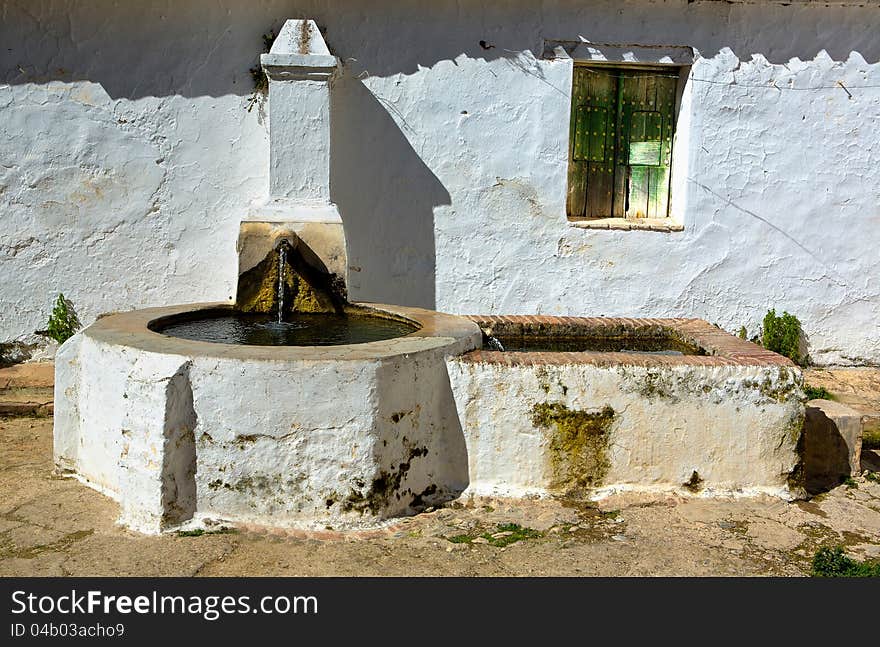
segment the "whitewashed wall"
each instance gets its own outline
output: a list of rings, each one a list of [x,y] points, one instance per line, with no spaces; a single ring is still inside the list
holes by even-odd
[[[880,273],[876,269],[880,229],[880,12],[876,3],[760,3],[555,0],[406,2],[402,0],[282,2],[209,1],[125,3],[4,0],[0,13],[0,341],[35,339],[59,290],[73,300],[86,324],[102,311],[232,297],[235,279],[235,237],[249,203],[266,192],[268,160],[266,121],[246,107],[262,33],[289,17],[314,17],[346,66],[333,91],[332,189],[348,234],[352,295],[360,299],[436,307],[451,312],[698,316],[733,330],[744,324],[753,333],[767,308],[786,309],[802,318],[816,360],[880,363]],[[678,233],[591,231],[569,227],[564,211],[571,64],[541,60],[542,40],[580,37],[600,42],[689,45],[700,51],[683,114],[690,124],[676,151],[675,206],[686,230]]]

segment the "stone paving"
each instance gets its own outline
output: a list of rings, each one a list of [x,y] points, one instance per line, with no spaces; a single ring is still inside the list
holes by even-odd
[[[880,369],[871,367],[865,368],[812,368],[804,371],[805,383],[815,387],[824,387],[833,395],[835,400],[844,404],[861,413],[865,432],[880,439]]]
[[[601,506],[550,500],[477,500],[453,502],[369,535],[352,536],[341,533],[273,533],[256,529],[225,529],[194,536],[176,534],[143,537],[115,525],[118,504],[74,480],[52,475],[52,418],[45,415],[0,417],[0,575],[175,575],[188,576],[253,575],[374,576],[487,575],[593,575],[614,576],[695,575],[808,575],[812,556],[820,546],[843,545],[854,558],[880,558],[880,486],[869,473],[812,500],[790,504],[772,498],[730,499],[616,497],[603,501]],[[880,389],[875,393],[854,395],[868,402],[880,400]],[[858,375],[859,385],[878,378],[874,376]],[[12,389],[39,388],[18,381]]]
[[[0,415],[52,415],[53,409],[54,363],[26,363],[0,369]]]

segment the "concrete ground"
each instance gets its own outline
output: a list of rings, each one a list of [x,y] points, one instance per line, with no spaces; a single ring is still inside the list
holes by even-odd
[[[453,502],[365,538],[324,532],[320,538],[302,533],[272,534],[251,528],[194,535],[141,536],[114,525],[119,509],[113,501],[73,480],[52,475],[52,419],[47,414],[52,389],[19,376],[11,385],[0,370],[0,401],[41,401],[29,414],[0,417],[0,576],[27,575],[259,576],[263,575],[340,576],[517,575],[602,576],[808,575],[811,558],[820,546],[843,545],[854,558],[880,558],[880,484],[863,476],[813,500],[789,504],[775,499],[709,499],[670,497],[649,500],[631,496],[608,499],[599,507],[568,502],[489,500]],[[880,369],[870,375],[860,372],[855,378],[863,391],[873,380],[877,392],[852,391],[865,401],[880,403]],[[849,385],[843,373],[833,379]]]

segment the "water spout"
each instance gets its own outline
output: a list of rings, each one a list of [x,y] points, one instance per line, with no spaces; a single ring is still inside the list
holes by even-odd
[[[343,314],[347,305],[344,286],[335,274],[329,273],[321,261],[300,239],[292,235],[278,239],[258,264],[239,276],[237,306],[243,312],[268,313],[274,323],[287,323],[292,313],[328,313]]]
[[[505,350],[500,340],[492,335],[486,335],[486,346],[491,350],[504,352]]]

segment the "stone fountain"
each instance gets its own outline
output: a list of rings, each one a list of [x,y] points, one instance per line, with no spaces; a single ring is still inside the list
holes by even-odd
[[[415,308],[347,302],[346,254],[343,221],[329,194],[330,83],[338,67],[313,20],[288,20],[261,63],[269,79],[270,156],[268,196],[254,205],[240,229],[238,244],[239,277],[236,304],[194,304],[117,313],[102,318],[63,345],[56,356],[55,459],[58,472],[72,476],[120,501],[122,524],[149,534],[217,521],[286,527],[343,528],[370,526],[457,496],[468,485],[465,447],[448,383],[445,358],[480,346],[480,328],[463,318]]]
[[[312,20],[288,20],[262,63],[269,80],[270,151],[268,196],[256,202],[239,228],[237,302],[170,306],[107,315],[67,341],[56,354],[54,451],[56,468],[119,501],[121,523],[147,534],[214,523],[325,529],[373,527],[465,494],[590,497],[623,490],[675,492],[687,496],[770,494],[788,499],[801,493],[803,400],[801,371],[787,360],[698,320],[507,316],[462,317],[409,307],[348,302],[344,223],[330,193],[330,91],[337,63]]]

